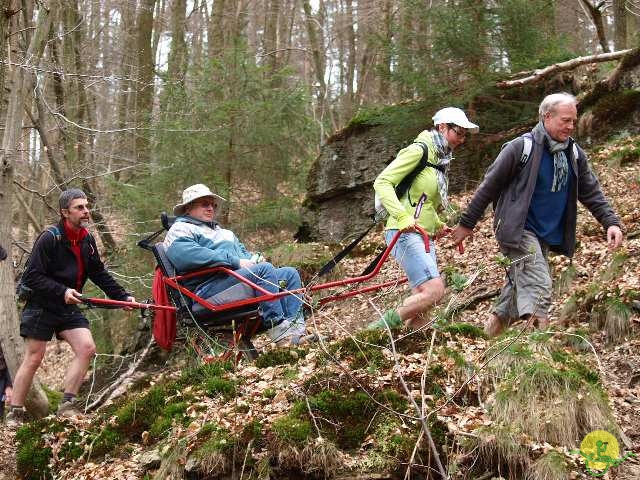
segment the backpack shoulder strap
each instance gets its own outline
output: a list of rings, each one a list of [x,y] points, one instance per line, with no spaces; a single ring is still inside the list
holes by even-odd
[[[574,140],[572,146],[572,152],[574,160],[577,162],[579,156],[579,152],[577,144]]]
[[[408,191],[412,184],[415,179],[422,170],[427,167],[428,163],[428,146],[423,142],[415,142],[413,143],[420,146],[422,150],[422,154],[420,159],[416,167],[401,180],[395,189],[397,197],[400,198]]]
[[[523,148],[519,162],[519,168],[521,169],[527,162],[531,154],[533,139],[531,133],[528,132],[522,135],[523,141]]]
[[[60,241],[62,236],[60,231],[58,227],[54,225],[55,226],[50,226],[46,228],[46,232],[47,231],[52,234],[56,241]]]

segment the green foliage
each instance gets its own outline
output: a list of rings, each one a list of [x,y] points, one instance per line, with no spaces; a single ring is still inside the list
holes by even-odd
[[[616,167],[637,162],[640,157],[640,137],[633,137],[635,138],[630,138],[626,141],[620,142],[617,146],[613,151],[607,152],[608,162],[611,167]],[[635,183],[640,183],[637,179]]]
[[[449,265],[443,268],[443,272],[445,276],[446,281],[446,285],[450,287],[453,291],[457,292],[461,292],[465,287],[468,280],[468,277],[462,273],[459,269],[452,265]]]
[[[351,358],[351,367],[355,369],[366,367],[377,369],[390,365],[390,360],[386,358],[381,349],[389,347],[389,340],[385,330],[364,330],[359,332],[353,337],[349,337],[330,345],[329,350],[331,354],[342,360],[342,359]]]
[[[271,399],[275,397],[277,393],[275,389],[276,388],[268,387],[263,392],[263,397],[267,399]]]
[[[406,432],[406,426],[401,422],[397,416],[383,415],[373,431],[373,435],[376,450],[386,457],[390,457],[398,463],[405,461],[411,453],[416,440],[415,435],[408,435]]]
[[[512,370],[501,384],[496,394],[496,404],[492,414],[501,425],[509,425],[520,430],[538,441],[546,441],[553,444],[574,445],[589,431],[597,429],[610,429],[614,424],[606,395],[597,378],[577,360],[558,357],[561,363],[557,364],[546,361],[535,361]]]
[[[467,366],[467,363],[463,355],[457,350],[446,346],[441,349],[441,353],[447,357],[451,358],[454,362],[457,367],[461,368]]]
[[[451,333],[452,335],[456,337],[460,336],[470,338],[486,338],[486,335],[482,329],[472,324],[466,323],[453,323],[446,325],[442,328],[443,332]]]
[[[396,391],[391,389],[387,389],[375,395],[376,400],[381,403],[387,406],[393,410],[398,412],[402,412],[406,410],[408,403],[407,399]]]
[[[21,478],[38,479],[48,479],[53,478],[48,464],[52,454],[52,449],[44,444],[44,439],[41,432],[51,425],[48,420],[40,420],[26,424],[17,430],[15,440],[17,445],[16,462],[17,471]]]
[[[169,431],[173,424],[174,420],[180,421],[183,420],[188,404],[185,402],[180,402],[176,403],[167,404],[158,417],[154,421],[149,429],[149,433],[152,438],[160,438]]]
[[[495,10],[498,41],[508,58],[508,70],[516,72],[533,68],[539,68],[555,62],[571,58],[572,54],[563,49],[561,38],[555,37],[553,26],[554,8],[552,4],[544,0],[503,0],[497,4]]]
[[[495,258],[495,262],[500,266],[505,267],[503,268],[508,268],[510,267],[512,262],[510,258],[507,257],[501,253],[498,253]]]
[[[114,427],[108,424],[107,426],[99,430],[92,441],[93,444],[90,456],[97,457],[113,452],[122,445],[123,435]]]
[[[301,419],[307,418],[309,409],[313,412],[323,436],[335,441],[340,448],[351,449],[359,447],[363,440],[376,406],[372,398],[367,394],[361,391],[351,392],[345,392],[333,390],[324,390],[315,395],[310,396],[304,401],[299,401],[294,404],[290,414],[291,418]],[[394,392],[386,391],[379,394],[381,400],[404,409],[407,404]],[[332,419],[328,425],[321,419]]]
[[[230,362],[212,362],[188,369],[184,372],[176,383],[176,389],[181,389],[189,386],[201,384],[212,378],[216,378],[220,377],[233,369],[233,364]]]
[[[225,453],[233,449],[234,441],[229,431],[213,423],[208,423],[207,426],[206,432],[199,432],[199,437],[206,439],[200,447],[196,451],[195,455],[198,457],[208,455],[214,452],[219,453]]]
[[[70,462],[81,457],[84,452],[83,439],[79,432],[74,427],[67,434],[58,455],[59,458]]]
[[[275,435],[279,442],[286,444],[301,446],[305,445],[307,440],[312,436],[312,426],[309,420],[302,420],[294,416],[286,416],[276,420],[273,424],[272,428]]]
[[[49,412],[51,413],[56,412],[59,405],[63,398],[63,393],[58,391],[52,390],[43,384],[42,386],[45,393],[47,397],[49,406]]]
[[[207,379],[205,383],[205,390],[207,394],[212,397],[220,395],[227,401],[233,398],[237,395],[237,385],[235,381],[218,377],[212,377]]]
[[[152,218],[175,203],[183,187],[196,183],[205,183],[230,201],[222,208],[230,208],[241,217],[250,217],[257,226],[271,225],[283,219],[294,218],[293,200],[302,189],[307,167],[315,152],[311,140],[314,136],[314,126],[305,110],[308,100],[304,87],[291,80],[291,72],[286,69],[274,73],[259,65],[246,43],[239,39],[222,54],[203,63],[190,64],[189,82],[165,85],[166,109],[157,126],[159,132],[152,162],[144,169],[135,171],[137,176],[119,191],[118,201],[124,207],[132,203],[139,206],[135,213],[142,219]],[[254,210],[256,196],[246,196],[257,189],[264,203]],[[286,200],[278,189],[284,181],[287,185]],[[240,183],[249,190],[233,191]],[[277,215],[267,214],[275,204]]]
[[[258,368],[263,368],[286,364],[293,365],[297,363],[300,358],[305,358],[307,351],[301,348],[281,348],[269,351],[262,354],[256,359],[255,364]]]
[[[560,453],[554,450],[550,450],[535,461],[531,469],[533,473],[532,477],[548,480],[562,480],[570,478],[570,473],[571,471],[564,456]]]
[[[247,208],[245,211],[243,226],[250,230],[256,231],[264,229],[289,229],[293,230],[301,224],[301,218],[298,206],[300,206],[296,198],[283,196],[273,198],[268,198],[251,204],[251,208]]]

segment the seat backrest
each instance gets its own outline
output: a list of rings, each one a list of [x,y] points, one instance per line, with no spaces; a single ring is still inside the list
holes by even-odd
[[[175,221],[177,217],[175,216],[169,216],[166,212],[162,212],[160,217],[162,226],[163,226],[164,230],[168,231],[171,227]]]
[[[168,277],[172,277],[176,276],[175,268],[168,258],[163,242],[158,242],[152,247],[152,251],[159,267],[164,276]],[[184,312],[189,310],[189,305],[184,296],[180,294],[180,292],[173,288],[167,286],[167,291],[173,303],[178,308],[180,313]]]
[[[160,268],[162,272],[165,276],[172,277],[176,275],[175,269],[173,265],[168,258],[163,242],[157,242],[153,247],[152,251]]]

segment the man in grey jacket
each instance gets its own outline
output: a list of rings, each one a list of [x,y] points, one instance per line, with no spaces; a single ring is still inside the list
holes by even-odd
[[[525,143],[524,137],[517,138],[507,144],[490,167],[450,237],[454,245],[469,237],[490,202],[494,204],[494,231],[502,253],[511,260],[506,282],[491,316],[485,324],[485,332],[490,336],[499,335],[513,320],[526,319],[539,328],[548,327],[548,310],[551,302],[552,284],[547,258],[549,250],[571,257],[575,251],[577,204],[578,199],[605,229],[609,248],[614,249],[620,246],[623,240],[621,223],[602,192],[599,182],[589,167],[585,152],[577,146],[571,136],[577,121],[577,103],[575,97],[567,93],[558,93],[546,96],[539,106],[540,121],[528,136],[532,147],[527,159],[522,160]]]

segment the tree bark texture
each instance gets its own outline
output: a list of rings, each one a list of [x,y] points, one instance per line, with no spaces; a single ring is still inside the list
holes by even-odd
[[[580,0],[588,12],[596,29],[598,41],[604,53],[610,52],[606,36],[604,23],[603,12],[606,5],[604,1],[600,1],[597,3],[586,0]]]
[[[154,89],[154,58],[152,50],[153,19],[155,0],[142,0],[138,7],[136,26],[137,30],[135,45],[137,54],[136,62],[137,68],[136,76],[137,82],[135,97],[135,122],[137,130],[134,143],[135,147],[135,159],[137,163],[148,163],[150,156],[150,143],[149,132],[145,127],[149,127],[152,114]]]
[[[0,154],[0,211],[12,213],[14,200],[13,189],[14,169],[19,156],[18,149],[22,127],[25,100],[30,92],[26,89],[30,82],[26,77],[33,74],[20,67],[14,67],[11,74],[9,100],[5,127]],[[11,262],[1,262],[0,267],[0,316],[3,320],[0,324],[0,341],[12,379],[21,362],[23,351],[23,344],[19,334],[19,320],[14,295],[15,287]],[[34,33],[25,56],[25,63],[37,65],[44,51],[51,26],[51,12],[41,6],[39,10]],[[26,400],[26,407],[36,417],[44,416],[48,411],[48,400],[38,382],[34,381]],[[12,215],[0,215],[0,244],[10,245],[11,231],[13,224]],[[53,2],[48,8],[55,8]]]

